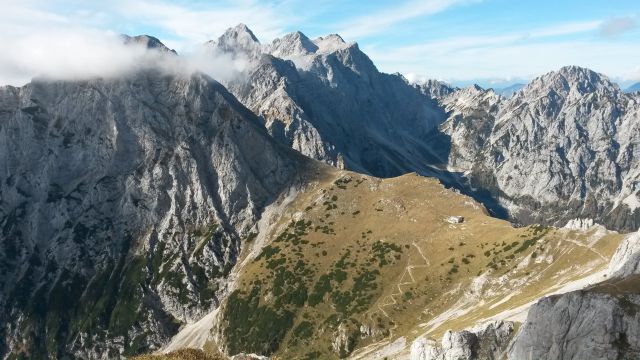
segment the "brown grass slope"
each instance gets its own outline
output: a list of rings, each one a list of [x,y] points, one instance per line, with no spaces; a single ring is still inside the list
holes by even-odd
[[[132,360],[224,360],[228,358],[218,355],[214,355],[205,353],[201,350],[195,349],[183,349],[175,351],[165,354],[149,355],[145,355],[139,356],[132,358]]]
[[[400,337],[410,340],[425,333],[438,339],[446,329],[460,329],[494,317],[518,317],[516,309],[572,281],[594,273],[606,266],[621,237],[598,228],[586,233],[538,226],[515,228],[505,221],[489,217],[483,207],[469,198],[444,187],[436,180],[412,174],[385,180],[342,171],[324,170],[322,178],[300,194],[282,215],[266,246],[239,273],[236,289],[223,306],[220,329],[226,340],[222,346],[229,353],[252,352],[284,358],[343,358],[356,349],[371,348]],[[463,216],[465,221],[455,225],[445,220],[450,216]]]

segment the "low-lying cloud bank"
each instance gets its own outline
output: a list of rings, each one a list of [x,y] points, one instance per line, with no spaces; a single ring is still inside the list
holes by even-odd
[[[248,64],[247,60],[226,54],[213,53],[204,47],[200,47],[179,56],[155,49],[148,49],[146,44],[133,42],[126,44],[121,35],[94,30],[62,30],[58,29],[10,37],[0,35],[3,48],[0,52],[0,85],[22,86],[35,77],[56,80],[74,80],[123,76],[130,72],[151,67],[168,72],[188,75],[194,72],[203,72],[222,82],[228,81],[242,72]]]

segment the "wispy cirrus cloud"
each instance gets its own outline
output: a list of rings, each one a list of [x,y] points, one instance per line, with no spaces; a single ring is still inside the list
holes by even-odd
[[[393,51],[387,52],[391,56],[395,56],[407,58],[415,57],[427,54],[434,56],[451,56],[457,53],[477,49],[490,48],[516,44],[519,43],[577,34],[597,30],[602,23],[599,19],[593,21],[560,23],[547,26],[521,30],[517,32],[497,35],[460,36],[440,38],[422,43],[393,48]]]
[[[354,39],[358,39],[381,33],[393,26],[407,20],[439,13],[457,5],[479,2],[483,0],[411,0],[375,12],[351,18],[335,26],[343,37]]]
[[[532,30],[527,33],[531,38],[540,38],[558,36],[570,35],[593,31],[599,28],[603,24],[603,20],[592,20],[594,21],[571,22],[566,22],[538,28]]]
[[[623,16],[609,19],[603,22],[600,27],[600,32],[602,36],[609,37],[614,37],[633,29],[638,25],[638,21],[636,17],[630,16]]]
[[[477,79],[531,78],[566,65],[577,65],[591,68],[615,78],[632,79],[640,79],[640,72],[630,73],[627,59],[640,58],[640,49],[623,44],[603,42],[594,44],[588,41],[562,41],[551,43],[529,43],[511,44],[463,50],[446,56],[428,53],[408,53],[400,52],[400,56],[393,51],[376,52],[372,56],[383,71],[396,71],[421,75],[426,78],[435,78],[455,83],[466,80]],[[608,54],[617,54],[613,58]]]
[[[414,74],[428,74],[425,76],[454,82],[467,79],[514,78],[530,77],[571,64],[592,67],[597,70],[618,77],[626,76],[621,72],[628,68],[629,59],[640,58],[640,48],[624,43],[606,41],[595,36],[604,22],[602,19],[582,22],[569,22],[522,30],[506,34],[478,36],[460,36],[436,39],[422,43],[391,48],[365,48],[375,62],[385,71],[397,71]],[[575,40],[571,36],[593,34],[591,39]]]
[[[293,14],[292,9],[287,2],[270,2],[251,0],[245,0],[234,2],[220,2],[205,4],[198,4],[180,5],[166,1],[152,0],[119,0],[115,11],[128,20],[146,24],[152,27],[160,28],[166,32],[174,35],[183,42],[200,43],[217,37],[227,29],[240,23],[245,23],[262,39],[270,40],[285,33],[287,27],[300,22],[300,16]]]

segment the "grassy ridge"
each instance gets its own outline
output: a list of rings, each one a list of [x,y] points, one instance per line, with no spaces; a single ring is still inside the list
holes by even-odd
[[[182,349],[176,351],[165,354],[151,355],[145,355],[134,357],[133,356],[132,360],[223,360],[227,358],[220,355],[214,355],[205,353],[201,350],[193,349]]]
[[[270,236],[271,240],[240,273],[235,291],[223,305],[223,329],[228,353],[251,352],[288,358],[344,358],[355,350],[389,338],[404,336],[409,340],[426,332],[437,338],[448,328],[459,329],[531,301],[558,285],[602,268],[621,239],[617,234],[587,234],[538,226],[514,228],[507,222],[486,216],[483,208],[468,198],[441,186],[436,180],[410,175],[384,180],[342,172],[299,195]],[[463,224],[450,224],[445,220],[450,216],[464,216]]]

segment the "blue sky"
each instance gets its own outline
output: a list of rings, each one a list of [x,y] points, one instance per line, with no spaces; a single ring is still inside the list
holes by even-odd
[[[131,34],[152,34],[180,52],[184,52],[205,41],[216,37],[229,27],[241,22],[247,24],[263,43],[288,32],[299,30],[312,37],[338,32],[348,41],[356,41],[383,72],[402,72],[412,79],[435,78],[458,84],[477,82],[484,86],[500,86],[526,80],[565,65],[585,66],[606,74],[625,85],[640,79],[640,1],[636,0],[459,0],[337,1],[333,0],[209,1],[183,0],[179,1],[131,0],[92,1],[68,0],[0,0],[0,40],[19,37],[30,32],[48,32],[54,29],[69,31],[106,31]]]

